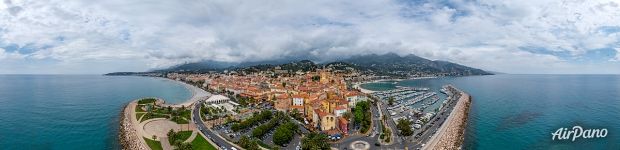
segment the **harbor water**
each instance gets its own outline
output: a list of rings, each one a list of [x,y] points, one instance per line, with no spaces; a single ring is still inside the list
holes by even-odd
[[[463,149],[613,149],[617,149],[620,145],[620,76],[616,75],[493,75],[490,76],[450,77],[429,79],[407,80],[395,83],[391,82],[381,82],[362,85],[362,87],[371,90],[386,90],[393,89],[398,86],[413,87],[427,87],[439,93],[441,86],[451,84],[471,94],[473,98]],[[586,129],[608,129],[608,134],[605,138],[578,139],[574,141],[568,140],[552,140],[552,133],[561,128],[571,128],[578,125]]]

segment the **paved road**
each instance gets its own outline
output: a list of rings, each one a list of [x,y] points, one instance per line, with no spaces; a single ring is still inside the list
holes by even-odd
[[[203,122],[200,120],[200,116],[199,111],[201,106],[202,101],[198,101],[192,110],[193,115],[193,119],[192,119],[198,128],[200,132],[201,132],[205,135],[219,147],[225,147],[226,149],[230,149],[231,147],[235,147],[224,139],[217,135],[216,134],[215,132],[205,126]]]
[[[359,134],[348,136],[348,137],[337,142],[331,144],[332,147],[339,149],[350,149],[350,147],[349,147],[353,142],[358,141],[362,141],[366,142],[371,145],[371,149],[375,149],[374,144],[379,142],[378,139],[380,135],[381,131],[380,122],[381,117],[379,115],[378,117],[379,111],[376,106],[377,105],[371,105],[371,114],[373,122],[374,123],[370,126],[374,129],[373,130],[369,135],[370,136]],[[375,135],[374,132],[378,132]],[[353,128],[353,126],[350,127]]]

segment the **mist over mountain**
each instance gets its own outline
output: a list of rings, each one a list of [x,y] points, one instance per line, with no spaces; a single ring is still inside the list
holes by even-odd
[[[284,59],[279,59],[264,61],[250,61],[237,63],[213,61],[210,60],[198,62],[182,64],[165,69],[151,71],[154,72],[193,72],[197,73],[213,71],[235,70],[248,72],[273,70],[277,65],[283,70],[289,70],[290,72],[301,71],[309,71],[320,68],[326,67],[339,70],[350,69],[354,69],[366,74],[393,76],[427,76],[431,75],[452,76],[485,75],[490,75],[494,73],[446,61],[437,60],[435,61],[423,58],[412,54],[403,56],[393,53],[380,54],[358,55],[343,59],[329,61],[318,64],[311,59],[306,59],[299,57]]]

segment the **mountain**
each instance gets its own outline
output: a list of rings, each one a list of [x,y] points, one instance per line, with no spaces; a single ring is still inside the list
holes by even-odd
[[[148,72],[184,72],[203,73],[212,71],[216,71],[233,70],[245,68],[266,68],[273,67],[277,65],[300,61],[305,60],[300,57],[294,57],[292,58],[279,59],[260,61],[249,61],[237,63],[235,62],[227,62],[207,60],[197,62],[187,63],[182,64],[174,66],[164,69],[153,70]],[[110,73],[113,74],[118,74],[116,73]]]
[[[153,73],[170,72],[180,72],[203,73],[213,71],[217,71],[232,70],[244,72],[274,71],[278,70],[291,73],[298,71],[311,71],[320,68],[326,68],[337,71],[346,72],[350,72],[356,70],[364,74],[383,75],[399,77],[424,76],[457,76],[480,75],[492,75],[492,73],[479,69],[469,67],[451,62],[436,60],[437,61],[430,60],[414,55],[401,56],[394,53],[388,53],[381,55],[374,54],[366,55],[359,55],[336,61],[321,64],[317,64],[309,60],[302,60],[301,58],[281,59],[266,61],[261,61],[234,63],[214,61],[204,61],[193,63],[188,63],[175,66],[166,69],[150,71]],[[123,75],[132,73],[115,73]]]
[[[174,66],[164,69],[150,71],[153,72],[199,72],[218,71],[223,70],[234,67],[235,66],[239,64],[237,63],[224,62],[207,60],[205,61],[195,62],[191,63],[187,63]]]
[[[412,54],[404,56],[400,56],[394,53],[389,53],[381,55],[374,54],[368,55],[355,56],[341,61],[343,62],[350,63],[357,67],[360,70],[367,73],[373,73],[377,75],[402,76],[416,76],[433,75],[456,76],[479,75],[489,75],[493,74],[483,70],[469,67],[458,64],[445,61],[433,61]]]
[[[288,73],[292,73],[298,71],[306,72],[309,71],[313,71],[319,68],[319,65],[318,65],[313,62],[309,60],[303,60],[299,61],[295,61],[287,63],[279,64],[262,64],[253,66],[243,67],[239,67],[234,70],[247,73],[253,72],[268,71],[273,71],[280,70],[279,72],[283,71]]]

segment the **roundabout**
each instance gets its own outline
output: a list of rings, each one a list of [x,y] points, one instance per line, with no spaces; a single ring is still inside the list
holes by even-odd
[[[362,141],[355,141],[350,144],[350,148],[354,150],[366,150],[370,149],[370,144],[368,142]]]

